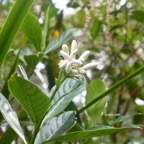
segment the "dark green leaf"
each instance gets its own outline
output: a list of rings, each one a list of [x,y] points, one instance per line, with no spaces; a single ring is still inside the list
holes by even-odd
[[[11,45],[13,41],[15,36],[16,36],[17,32],[21,25],[26,15],[34,0],[27,0],[29,1],[21,0],[16,0],[14,5],[10,12],[9,17],[8,15],[7,19],[0,32],[0,68],[5,58],[10,46]]]
[[[26,144],[27,144],[24,134],[19,122],[16,112],[12,110],[14,109],[11,108],[11,106],[5,97],[0,93],[0,110],[3,116],[8,123],[13,129],[23,140]]]
[[[42,30],[40,25],[37,19],[33,14],[29,12],[26,17],[23,23],[22,27],[26,35],[29,39],[34,45],[37,50],[39,51],[41,50],[42,34]]]
[[[35,140],[34,144],[40,144],[50,139],[55,138],[59,136],[60,136],[74,125],[75,121],[75,113],[73,111],[70,111],[66,112],[62,114],[57,117],[54,117],[47,121],[44,126],[42,126],[35,139]]]
[[[144,22],[143,15],[144,17],[144,11],[138,10],[134,11],[133,12],[131,18],[136,20],[140,22]]]
[[[44,94],[38,87],[31,82],[18,76],[17,75],[16,73],[12,75],[10,80],[8,82],[9,90],[22,106],[27,113],[32,119],[35,124],[39,124],[39,123],[42,119],[48,108],[50,103],[50,101],[49,97]]]
[[[104,83],[99,79],[95,79],[97,80],[93,80],[89,85],[87,91],[86,100],[86,104],[90,103],[90,102],[101,94],[105,92],[106,90]],[[96,122],[97,118],[99,118],[101,114],[104,109],[105,104],[106,100],[106,98],[102,98],[104,99],[101,99],[95,103],[96,104],[87,109],[88,113],[90,116],[91,120],[91,124],[94,125]]]

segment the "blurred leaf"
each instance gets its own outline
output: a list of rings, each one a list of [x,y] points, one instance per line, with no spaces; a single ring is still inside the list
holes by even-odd
[[[97,20],[95,20],[92,24],[90,30],[91,35],[93,40],[97,37],[99,32],[101,29],[102,22]]]
[[[116,119],[110,123],[110,125],[114,125],[118,123],[126,121],[128,119],[137,115],[141,115],[139,114],[131,114],[133,115],[128,115],[122,116]]]
[[[52,106],[45,117],[44,118],[42,122],[42,126],[45,122],[46,124],[46,121],[52,117],[56,116],[58,114],[63,111],[64,111],[64,109],[68,106],[72,99],[78,95],[85,90],[85,82],[83,80],[79,80],[75,79],[67,78],[60,87],[54,96],[54,100],[53,98],[52,103],[53,105]]]
[[[103,136],[108,135],[115,134],[113,133],[121,132],[125,130],[132,129],[140,129],[140,127],[133,125],[128,125],[130,126],[120,127],[122,128],[108,127],[109,126],[104,127],[91,130],[78,131],[66,134],[57,138],[52,139],[47,142],[58,141],[70,141],[75,140],[86,139],[90,138]]]
[[[0,140],[0,144],[12,144],[12,142],[17,135],[14,130],[10,127],[8,126],[5,132],[1,137]]]
[[[41,59],[42,59],[43,55],[43,54],[39,52],[40,53],[35,54],[27,55],[24,56],[24,58],[27,63],[29,67],[29,68],[34,69],[35,69],[36,66]]]
[[[87,91],[86,100],[86,104],[90,103],[91,101],[106,91],[106,89],[104,83],[99,79],[95,79],[97,80],[93,80],[89,85]],[[104,98],[100,100],[95,103],[96,104],[87,109],[89,115],[91,119],[91,124],[93,125],[95,124],[97,119],[101,116],[101,114],[104,109],[105,104],[106,102],[106,98]]]
[[[25,143],[26,144],[27,144],[24,134],[19,122],[16,112],[12,110],[14,109],[11,108],[11,106],[5,97],[0,93],[0,110],[3,116],[8,123],[18,135],[22,138]]]
[[[78,8],[80,6],[77,2],[73,1],[71,1],[67,3],[67,7]]]
[[[35,124],[39,124],[41,121],[49,106],[50,102],[50,101],[49,97],[44,94],[38,87],[31,82],[18,76],[17,75],[16,73],[12,75],[10,80],[8,82],[9,90],[22,106],[27,113],[32,119],[32,120]]]
[[[26,35],[29,39],[34,45],[37,50],[39,51],[41,50],[42,36],[42,30],[40,25],[37,19],[33,14],[29,12],[26,17],[23,23],[22,28],[24,31]]]
[[[11,45],[13,41],[15,36],[16,36],[17,32],[21,25],[26,15],[34,0],[27,0],[29,1],[21,0],[16,0],[15,3],[12,8],[9,15],[6,20],[6,21],[3,26],[3,27],[0,32],[0,68],[6,56],[10,46]]]
[[[54,117],[49,120],[45,123],[46,124],[42,126],[35,139],[35,140],[34,144],[40,144],[44,142],[53,138],[55,138],[59,136],[60,136],[74,125],[75,121],[75,113],[72,111],[67,111],[69,112],[65,112],[57,117]]]
[[[134,11],[133,12],[131,18],[143,23],[144,21],[143,17],[144,15],[144,11],[140,10],[136,10]]]
[[[51,7],[49,6],[46,11],[45,16],[44,27],[42,31],[42,50],[45,50],[46,45],[46,41],[48,32],[48,28],[49,16],[50,11]]]
[[[61,47],[62,45],[63,44],[70,40],[72,38],[72,34],[73,30],[68,30],[64,32],[59,36],[59,37],[51,41],[47,47],[46,48],[45,52],[46,54],[50,52],[54,51]]]

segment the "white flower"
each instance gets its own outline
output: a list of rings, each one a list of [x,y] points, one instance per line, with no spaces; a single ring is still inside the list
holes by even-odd
[[[76,55],[78,51],[77,44],[78,43],[74,40],[73,39],[71,46],[71,50],[69,50],[68,46],[65,44],[62,45],[62,51],[61,49],[60,53],[63,58],[64,59],[60,60],[59,67],[64,69],[65,70],[67,74],[74,76],[78,78],[82,78],[82,77],[86,72],[86,70],[91,68],[96,67],[97,64],[95,63],[91,63],[84,65],[83,64],[85,60],[86,62],[86,60],[90,54],[90,51],[87,51],[83,52],[81,56],[77,59],[76,60]]]

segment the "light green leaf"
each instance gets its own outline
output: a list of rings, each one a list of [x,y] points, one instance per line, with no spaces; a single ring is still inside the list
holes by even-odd
[[[26,112],[32,119],[35,124],[39,124],[42,119],[44,115],[48,109],[50,102],[50,98],[43,93],[38,87],[31,82],[16,75],[18,74],[15,74],[17,73],[13,74],[8,82],[9,90],[22,106]]]
[[[59,89],[58,90],[54,97],[54,99],[52,101],[53,105],[50,109],[47,114],[44,118],[42,124],[42,125],[47,122],[46,121],[52,117],[56,116],[58,114],[64,110],[72,100],[73,98],[82,93],[85,89],[85,82],[82,80],[75,79],[69,78],[67,78],[63,83]]]
[[[43,55],[43,54],[39,52],[40,53],[35,54],[27,55],[24,56],[24,58],[28,65],[31,69],[34,69],[40,60],[42,59]]]
[[[72,34],[73,30],[69,30],[64,32],[63,32],[59,37],[51,41],[47,47],[46,48],[45,52],[46,54],[55,50],[56,50],[62,46],[62,44],[66,43],[68,41],[72,38]]]
[[[34,44],[35,48],[39,51],[41,50],[42,34],[42,30],[40,25],[37,19],[33,14],[29,12],[24,21],[22,27],[26,35],[33,44]]]
[[[120,127],[122,128],[109,127],[105,126],[107,127],[101,127],[96,129],[90,130],[78,131],[74,132],[61,136],[60,137],[49,140],[46,142],[57,141],[68,141],[77,140],[86,139],[90,138],[103,136],[108,135],[110,135],[116,133],[121,132],[125,130],[132,129],[140,129],[140,127],[133,125],[128,125],[130,126]]]
[[[21,0],[16,0],[15,3],[12,8],[9,15],[6,20],[6,21],[3,26],[3,27],[0,32],[0,68],[5,58],[10,46],[12,43],[16,34],[22,23],[34,0],[27,0],[29,1]]]
[[[25,143],[26,144],[27,144],[24,134],[19,122],[16,112],[12,110],[14,109],[11,108],[11,106],[5,97],[0,93],[0,110],[3,116],[8,123],[17,134],[22,138]]]
[[[57,117],[54,117],[47,121],[44,126],[42,126],[35,139],[35,140],[34,144],[40,144],[50,139],[55,138],[59,136],[60,136],[74,125],[75,121],[75,112],[71,111],[67,111],[69,112],[66,112],[62,114]]]
[[[89,85],[87,91],[86,100],[86,104],[90,103],[90,102],[101,94],[105,92],[106,90],[104,83],[99,79],[95,79],[97,80],[93,80]],[[101,114],[104,109],[105,104],[106,100],[105,96],[103,99],[101,99],[94,104],[96,105],[94,105],[87,109],[87,110],[92,122],[92,123],[90,124],[95,125],[97,118],[99,118]]]

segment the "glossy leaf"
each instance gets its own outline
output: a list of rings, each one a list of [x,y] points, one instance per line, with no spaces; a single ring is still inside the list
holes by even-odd
[[[10,46],[11,45],[13,41],[15,36],[16,36],[17,32],[19,29],[26,15],[34,0],[27,0],[29,1],[21,0],[16,0],[15,3],[12,8],[9,15],[6,20],[6,21],[3,26],[3,27],[0,32],[0,68],[6,56]]]
[[[50,101],[49,97],[44,94],[38,87],[31,82],[27,80],[20,77],[15,73],[16,74],[13,74],[8,82],[9,90],[22,106],[26,112],[31,118],[32,120],[35,124],[39,124],[47,110],[49,106]]]
[[[63,44],[70,40],[72,37],[72,30],[69,30],[63,33],[57,38],[51,41],[50,42],[48,46],[46,48],[45,52],[46,54],[55,50],[61,47],[62,45]]]
[[[97,80],[93,80],[89,85],[87,91],[86,100],[86,104],[90,103],[90,102],[101,94],[105,92],[106,90],[104,83],[99,79],[95,79]],[[102,98],[104,99],[101,99],[95,103],[96,104],[91,107],[87,109],[87,110],[92,122],[91,124],[93,125],[95,124],[97,119],[99,118],[101,114],[104,109],[105,104],[106,100],[106,98]]]
[[[111,127],[105,126],[107,127],[101,127],[96,129],[90,130],[78,131],[67,134],[54,139],[49,140],[48,142],[55,141],[68,141],[77,140],[86,139],[90,138],[103,136],[108,135],[110,135],[116,133],[121,132],[125,130],[132,129],[140,129],[140,127],[134,125],[130,125],[128,126],[123,127],[119,128]]]
[[[47,121],[44,126],[42,126],[35,139],[35,140],[34,144],[38,144],[42,143],[47,140],[58,137],[59,136],[60,136],[74,125],[75,121],[75,113],[73,111],[69,111],[67,112],[66,112],[62,114],[57,117],[54,117]]]
[[[29,68],[34,69],[40,60],[42,59],[43,55],[42,53],[36,53],[38,54],[25,55],[24,58],[27,63],[29,67]]]
[[[11,106],[5,97],[0,93],[0,110],[3,116],[8,123],[17,134],[22,138],[25,143],[26,144],[28,143],[26,142],[24,134],[19,122],[16,112],[12,110],[14,109],[11,108]]]
[[[39,51],[41,50],[42,34],[42,30],[40,25],[37,19],[33,14],[29,12],[26,17],[23,23],[22,27],[26,35],[29,39],[34,45],[37,50]]]
[[[79,80],[75,79],[67,78],[60,87],[55,95],[52,103],[54,104],[50,109],[48,112],[48,113],[44,118],[43,123],[42,121],[42,126],[45,122],[46,124],[46,121],[52,117],[56,116],[58,114],[64,110],[72,100],[75,97],[85,90],[85,82],[83,80]]]

